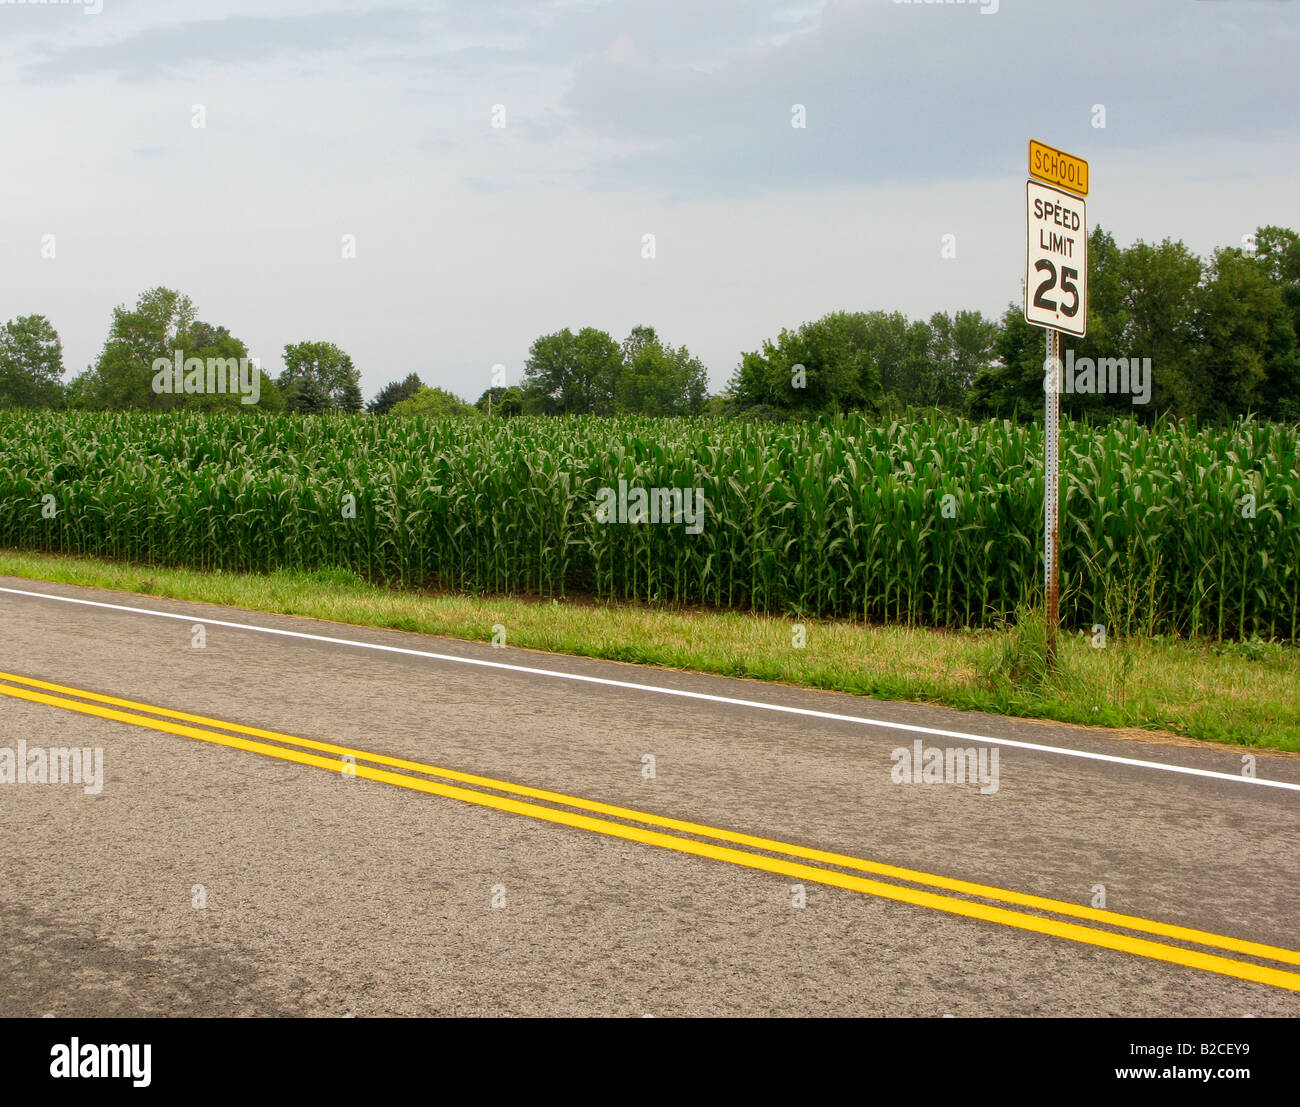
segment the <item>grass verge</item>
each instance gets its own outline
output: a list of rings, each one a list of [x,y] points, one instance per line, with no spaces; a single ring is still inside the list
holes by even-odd
[[[349,572],[232,574],[132,565],[87,558],[0,550],[0,574],[472,640],[492,640],[494,625],[504,626],[508,646],[770,681],[854,694],[1072,723],[1167,731],[1181,736],[1249,747],[1300,751],[1300,649],[1261,641],[1221,644],[1165,639],[1112,639],[1098,649],[1091,634],[1066,635],[1060,644],[1060,671],[1049,677],[1042,663],[1042,626],[1031,612],[997,631],[962,632],[804,619],[804,646],[796,646],[796,618],[736,613],[399,591],[368,584]]]

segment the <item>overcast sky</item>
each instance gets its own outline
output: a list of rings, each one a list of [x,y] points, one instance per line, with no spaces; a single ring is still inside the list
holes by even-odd
[[[354,356],[366,396],[410,372],[474,400],[499,362],[515,384],[533,338],[566,327],[599,326],[621,340],[637,322],[703,358],[716,390],[761,339],[835,309],[999,312],[1021,293],[1027,139],[1033,136],[1091,160],[1090,217],[1125,243],[1175,236],[1203,255],[1272,222],[1300,229],[1300,2],[1282,0],[1020,0],[938,4],[864,0],[497,0],[331,5],[328,0],[107,0],[39,6],[0,0],[0,250],[0,318],[45,313],[62,335],[69,377],[96,359],[115,307],[162,283],[190,295],[204,320],[226,326],[276,373],[287,341],[330,339]],[[956,236],[956,258],[940,256],[945,234]],[[344,235],[355,235],[356,258],[343,257]],[[655,235],[655,258],[642,257],[645,234]],[[792,127],[795,105],[804,105],[806,127]],[[55,258],[41,257],[45,236],[54,235]]]

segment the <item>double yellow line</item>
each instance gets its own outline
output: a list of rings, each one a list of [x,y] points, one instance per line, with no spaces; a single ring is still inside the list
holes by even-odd
[[[1246,961],[1067,921],[1071,918],[1299,967],[1300,952],[1184,927],[922,872],[686,821],[450,769],[196,715],[16,675],[0,672],[0,694],[20,699],[342,773],[604,835],[963,916],[1300,992],[1300,974]],[[907,883],[888,883],[852,874],[862,872]],[[1065,918],[1011,910],[1001,903]],[[937,889],[973,898],[962,899],[925,889]]]

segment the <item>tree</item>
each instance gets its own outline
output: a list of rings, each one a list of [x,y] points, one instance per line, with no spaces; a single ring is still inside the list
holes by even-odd
[[[879,380],[886,405],[927,405],[939,402],[942,389],[936,376],[931,347],[933,337],[929,325],[923,321],[910,321],[900,312],[871,311],[861,314],[861,344]]]
[[[1139,240],[1123,252],[1118,265],[1123,289],[1118,327],[1113,328],[1117,348],[1100,351],[1101,356],[1151,357],[1153,389],[1149,413],[1169,411],[1176,415],[1191,415],[1204,410],[1206,401],[1195,379],[1194,360],[1196,340],[1194,320],[1194,300],[1203,269],[1203,262],[1182,243],[1166,239],[1154,247]]]
[[[254,373],[257,377],[256,407],[261,410],[278,411],[285,409],[284,400],[274,380],[259,368],[248,363],[248,347],[225,328],[197,320],[189,329],[177,338],[184,359],[197,358],[207,364],[210,359],[217,359],[228,365],[231,361],[240,362],[240,386],[247,380],[250,384]],[[186,408],[238,410],[254,406],[244,403],[243,395],[228,388],[225,392],[187,394],[177,398]]]
[[[876,411],[882,402],[881,360],[894,367],[893,355],[882,355],[877,336],[879,313],[852,313],[840,311],[801,325],[796,331],[782,330],[775,341],[764,340],[760,351],[744,353],[727,389],[740,410],[761,407],[803,415],[863,408]]]
[[[360,372],[354,366],[350,356],[333,343],[322,341],[306,341],[284,346],[285,369],[277,381],[289,411],[311,414],[330,410],[361,411]]]
[[[524,367],[524,396],[526,409],[547,414],[612,414],[615,407],[615,393],[622,366],[621,350],[612,337],[603,331],[588,327],[574,334],[568,328],[534,340]]]
[[[450,392],[437,387],[422,386],[414,396],[397,402],[390,411],[392,415],[401,417],[420,416],[436,418],[455,416],[479,415],[478,409]]]
[[[19,316],[0,327],[0,407],[49,408],[61,406],[63,399],[63,387],[61,381],[64,371],[61,341],[50,321],[43,315]]]
[[[1281,286],[1269,280],[1267,273],[1238,247],[1215,251],[1196,296],[1194,322],[1196,338],[1196,377],[1199,399],[1199,414],[1208,419],[1221,420],[1249,411],[1290,418],[1300,415],[1300,367],[1296,362],[1295,334]]]
[[[1045,329],[1025,322],[1022,303],[1012,303],[1006,308],[992,348],[997,361],[977,373],[968,396],[971,415],[1041,419],[1045,409],[1044,379],[1046,354]],[[1088,235],[1089,281],[1088,334],[1083,338],[1062,333],[1061,355],[1064,360],[1072,350],[1075,359],[1127,356],[1126,335],[1130,311],[1126,301],[1129,289],[1123,268],[1124,252],[1109,233],[1098,225]],[[1079,417],[1085,414],[1094,417],[1135,412],[1129,396],[1065,393],[1060,396],[1062,411]],[[1141,413],[1150,414],[1150,406]]]
[[[986,318],[978,311],[959,311],[954,317],[942,312],[934,313],[929,322],[930,337],[926,369],[918,383],[917,400],[928,406],[937,406],[959,411],[965,411],[968,394],[975,379],[991,365],[999,327],[996,320]]]
[[[975,417],[1034,418],[1043,410],[1045,403],[1044,381],[1045,349],[1044,330],[1028,323],[1024,318],[1022,304],[1011,302],[1005,311],[994,344],[996,362],[977,374],[969,395],[969,410]]]
[[[709,395],[706,399],[702,414],[715,419],[727,419],[736,417],[739,413],[738,405],[734,396],[725,391],[720,393]]]
[[[247,346],[225,328],[198,320],[194,302],[177,291],[160,287],[142,293],[132,311],[120,305],[114,309],[109,336],[95,365],[78,376],[67,388],[67,404],[73,408],[170,410],[182,407],[249,409],[252,405],[243,404],[239,387],[253,387],[251,373],[256,373],[259,409],[280,410],[284,405],[271,377],[245,363],[236,365],[233,391],[228,361],[248,358]],[[154,362],[174,363],[178,355],[183,363],[196,357],[205,364],[200,392],[175,391],[174,378],[165,380],[171,389],[158,389],[159,373]],[[226,391],[209,391],[208,364],[209,359],[221,359],[220,375]]]
[[[1180,242],[1166,240],[1155,246],[1139,241],[1122,250],[1109,233],[1096,226],[1089,236],[1089,290],[1088,335],[1084,338],[1062,335],[1062,359],[1072,352],[1074,358],[1152,358],[1152,403],[1135,409],[1131,396],[1062,394],[1062,409],[1073,414],[1136,414],[1149,419],[1164,411],[1187,416],[1201,410],[1192,357],[1196,343],[1193,322],[1193,302],[1203,263]],[[1045,330],[1024,321],[1022,303],[1011,303],[1004,314],[994,348],[998,362],[977,373],[970,392],[970,413],[981,416],[1039,416],[1044,407]]]
[[[1287,345],[1285,335],[1277,332],[1272,339],[1274,348],[1270,355],[1265,386],[1265,413],[1282,420],[1300,421],[1300,340],[1300,233],[1273,225],[1257,229],[1254,259],[1269,280],[1279,288],[1289,316],[1292,344],[1297,356],[1287,360],[1278,347]]]
[[[509,417],[521,414],[524,406],[524,395],[518,387],[510,386],[493,386],[484,391],[474,405],[481,412],[498,416]]]
[[[1296,332],[1300,335],[1300,234],[1292,230],[1274,226],[1263,226],[1256,231],[1255,261],[1270,280],[1281,286],[1284,298],[1293,315]]]
[[[358,379],[346,381],[342,386],[334,400],[334,405],[337,410],[352,413],[360,412],[363,407],[363,397]]]
[[[1132,306],[1129,302],[1131,274],[1127,267],[1127,254],[1110,233],[1098,226],[1089,234],[1088,249],[1089,272],[1087,336],[1083,337],[1062,334],[1061,355],[1064,361],[1072,351],[1075,359],[1090,358],[1095,366],[1100,358],[1150,356],[1149,351],[1141,355],[1131,342],[1142,341],[1132,334]],[[1153,402],[1135,407],[1129,395],[1065,393],[1061,395],[1062,411],[1076,417],[1087,416],[1094,419],[1123,416],[1153,419],[1161,409]],[[1046,353],[1043,328],[1035,328],[1039,341],[1040,385]],[[1040,388],[1040,408],[1043,399]]]
[[[122,305],[114,308],[109,336],[95,366],[79,376],[69,390],[69,404],[95,409],[123,409],[136,408],[156,410],[178,407],[185,401],[183,396],[156,393],[152,388],[154,360],[173,357],[197,318],[193,301],[174,290],[158,287],[141,294],[133,311]]]
[[[707,396],[707,370],[684,346],[676,348],[661,342],[653,327],[639,325],[634,328],[621,349],[622,365],[615,391],[614,403],[616,412],[667,415],[698,414],[704,407]]]
[[[396,403],[415,396],[423,385],[417,374],[411,373],[401,381],[391,382],[383,387],[376,396],[367,406],[367,410],[374,415],[382,415],[388,413]]]

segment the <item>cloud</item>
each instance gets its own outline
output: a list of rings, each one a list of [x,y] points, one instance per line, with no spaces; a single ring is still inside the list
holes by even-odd
[[[590,182],[600,188],[642,187],[681,196],[746,194],[773,188],[940,180],[1005,172],[1033,134],[1085,152],[1138,151],[1163,141],[1296,133],[1294,64],[1300,24],[1293,6],[1162,3],[1134,9],[1113,0],[1099,0],[1044,22],[1040,12],[1003,6],[991,17],[972,6],[911,6],[877,1],[834,4],[815,27],[776,43],[750,45],[711,70],[652,60],[634,34],[619,34],[604,51],[579,63],[559,109],[572,134],[603,138],[609,149],[589,165]],[[1094,104],[1106,108],[1106,129],[1093,127]],[[806,110],[806,128],[791,126],[795,104]]]
[[[376,9],[367,11],[338,11],[276,17],[236,16],[153,27],[109,42],[77,45],[51,51],[48,56],[27,66],[26,75],[30,80],[45,82],[108,75],[136,83],[182,75],[196,66],[244,66],[299,55],[351,52],[368,47],[407,42],[421,35],[421,16],[417,12],[399,9]]]

